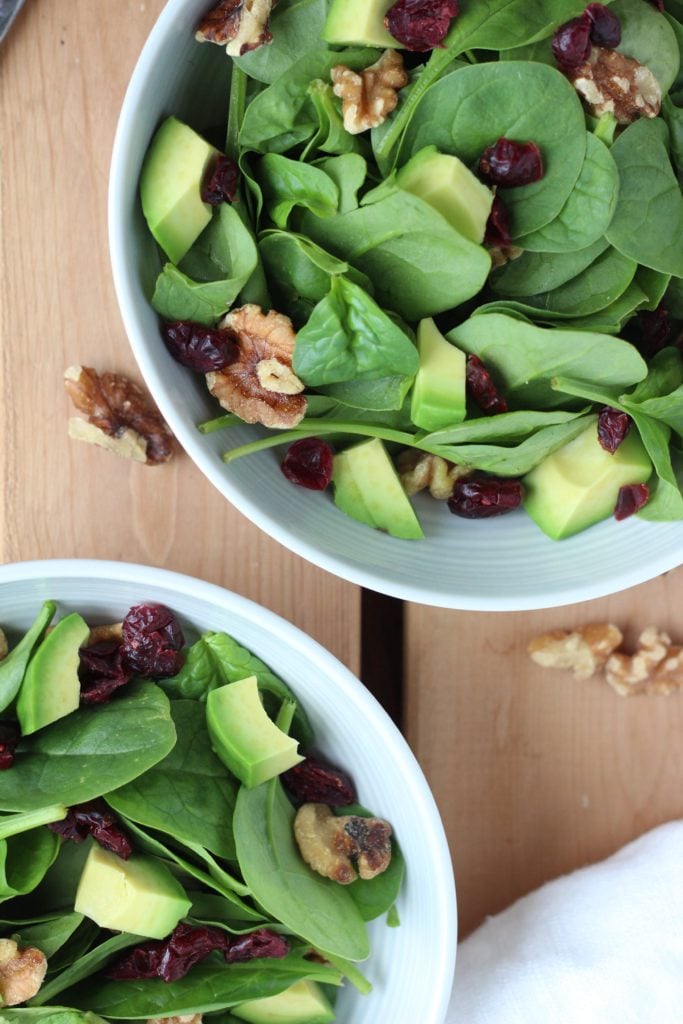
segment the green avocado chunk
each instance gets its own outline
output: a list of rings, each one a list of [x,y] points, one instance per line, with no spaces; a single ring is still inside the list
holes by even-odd
[[[191,904],[183,888],[160,859],[135,854],[127,861],[97,845],[93,845],[83,868],[75,900],[75,911],[88,917],[103,928],[130,933],[154,939],[162,939],[169,935],[181,919],[189,913]]]
[[[436,326],[434,319],[423,319],[418,325],[417,338],[420,365],[413,387],[411,403],[411,418],[414,424],[424,430],[436,431],[461,422],[466,416],[466,356],[462,351],[445,339]]]
[[[313,981],[301,980],[282,992],[274,996],[253,1000],[242,1004],[231,1011],[234,1017],[252,1024],[328,1024],[335,1020],[335,1012],[320,986]]]
[[[140,193],[143,212],[151,233],[171,261],[177,265],[212,219],[212,207],[201,199],[200,190],[207,166],[219,152],[188,126],[170,116],[158,130],[151,143],[142,168],[140,183]]]
[[[403,488],[398,475],[383,443],[375,438],[353,446],[335,456],[333,473],[334,499],[337,506],[350,517],[403,539],[422,539],[424,535],[414,510]]]
[[[332,44],[352,44],[391,48],[400,48],[401,44],[389,33],[384,24],[384,17],[395,0],[333,0],[323,31],[323,41]]]
[[[17,714],[23,735],[29,735],[77,710],[80,702],[80,684],[78,676],[79,658],[79,649],[87,640],[90,628],[79,614],[72,613],[60,621],[39,646],[29,661],[17,701]]]
[[[564,539],[610,516],[614,511],[620,489],[623,485],[645,483],[652,474],[652,464],[634,426],[612,455],[599,444],[595,422],[587,430],[545,459],[524,478],[526,496],[524,505],[529,515],[548,536],[556,540]]]
[[[397,174],[396,182],[401,188],[414,194],[432,206],[450,223],[453,228],[470,241],[480,245],[483,241],[486,227],[493,202],[493,192],[475,177],[465,164],[456,156],[440,153],[435,146],[428,146],[415,154]]]
[[[253,788],[288,770],[305,759],[298,753],[298,742],[278,728],[265,711],[261,700],[256,676],[252,676],[208,692],[206,709],[208,729],[214,751],[234,775],[248,788]]]

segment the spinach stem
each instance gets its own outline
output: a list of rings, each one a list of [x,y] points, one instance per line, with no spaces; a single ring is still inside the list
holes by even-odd
[[[197,425],[198,431],[204,435],[208,435],[223,429],[245,423],[239,417],[233,414],[226,414],[219,417],[205,421]]]
[[[239,158],[239,136],[246,109],[247,85],[248,80],[245,72],[233,63],[232,66],[229,99],[229,110],[225,149],[226,155],[236,163]]]
[[[34,810],[0,817],[0,841],[38,827],[50,824],[65,819],[67,812],[66,805],[57,804]]]
[[[227,451],[222,456],[224,462],[228,464],[242,457],[285,444],[289,444],[307,437],[337,434],[350,434],[376,438],[410,447],[421,447],[416,442],[416,436],[410,433],[373,425],[330,421],[324,423],[319,420],[308,421],[304,419],[297,427]]]

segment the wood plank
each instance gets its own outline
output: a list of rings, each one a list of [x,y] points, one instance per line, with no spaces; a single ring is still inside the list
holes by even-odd
[[[0,332],[0,384],[5,401],[0,408],[0,558],[4,561],[49,557],[103,557],[165,566],[221,584],[263,604],[301,626],[357,672],[360,660],[360,591],[292,555],[247,522],[209,484],[184,455],[165,467],[152,469],[131,464],[66,437],[68,403],[62,387],[62,371],[73,362],[124,372],[139,380],[115,302],[108,257],[106,214],[107,177],[116,119],[132,69],[164,0],[122,0],[115,4],[93,4],[91,0],[28,1],[3,47],[0,68]]]
[[[683,726],[683,696],[620,698],[601,678],[578,683],[570,673],[542,669],[531,662],[525,648],[531,637],[552,628],[571,628],[591,622],[612,621],[622,627],[631,646],[648,623],[667,629],[675,640],[683,641],[679,610],[683,596],[683,568],[647,584],[604,600],[534,613],[481,614],[408,607],[406,630],[407,657],[406,706],[408,737],[427,774],[444,817],[455,864],[462,935],[544,881],[605,856],[655,825],[683,815],[683,761],[679,755]]]

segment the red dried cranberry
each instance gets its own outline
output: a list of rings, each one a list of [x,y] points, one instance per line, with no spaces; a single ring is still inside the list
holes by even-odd
[[[591,3],[586,8],[584,13],[589,19],[591,23],[590,34],[590,40],[594,45],[614,49],[621,43],[621,25],[617,16],[606,6],[600,3]]]
[[[237,164],[229,158],[220,153],[208,167],[201,190],[201,197],[204,202],[216,206],[224,202],[234,203],[238,193],[240,176]]]
[[[450,26],[452,19],[458,15],[458,0],[398,0],[389,9],[383,22],[391,35],[410,51],[424,52],[441,46]]]
[[[614,518],[619,521],[626,519],[635,513],[648,502],[650,495],[649,487],[645,484],[635,484],[633,485],[625,485],[620,488],[617,501],[614,512]]]
[[[128,834],[119,824],[114,814],[102,799],[71,807],[63,820],[49,824],[48,828],[66,840],[80,843],[90,836],[103,848],[114,853],[123,859],[128,860],[134,850]]]
[[[132,671],[123,665],[122,644],[116,640],[107,640],[79,650],[79,678],[81,686],[80,703],[86,705],[108,702],[115,691],[129,682],[132,677]]]
[[[489,518],[507,513],[519,507],[523,501],[524,491],[520,481],[513,479],[500,479],[491,477],[470,479],[458,481],[448,502],[448,507],[453,514],[470,519]]]
[[[481,156],[479,163],[479,175],[488,184],[509,187],[523,186],[539,180],[544,176],[544,167],[541,151],[533,141],[518,142],[501,137],[496,143],[488,147]]]
[[[487,415],[494,415],[508,412],[507,402],[500,394],[490,374],[479,357],[475,355],[467,356],[466,380],[468,393]]]
[[[490,214],[486,225],[484,243],[487,247],[504,249],[512,245],[508,208],[500,196],[496,195],[493,200]]]
[[[356,792],[350,778],[344,773],[312,758],[307,758],[280,776],[284,786],[297,803],[321,803],[331,806],[348,806],[356,802]]]
[[[15,750],[21,738],[19,727],[14,723],[9,722],[5,723],[0,723],[0,771],[7,770],[13,766],[15,757]]]
[[[233,336],[229,331],[211,328],[189,321],[176,321],[162,325],[161,332],[167,348],[174,359],[182,365],[198,373],[207,373],[221,370],[237,360],[239,356],[239,348]]]
[[[290,482],[311,490],[322,491],[328,486],[332,477],[334,452],[331,447],[325,442],[317,438],[307,438],[296,442],[290,446],[281,465],[282,472]]]
[[[284,937],[267,929],[260,929],[250,934],[242,936],[231,937],[229,948],[225,951],[225,959],[227,963],[245,962],[249,960],[266,958],[273,959],[280,959],[286,956],[290,949],[289,944]]]
[[[177,619],[169,609],[162,605],[139,605],[131,608],[124,619],[122,630],[124,663],[137,674],[153,679],[167,678],[176,675],[182,667],[184,660],[181,649],[184,645],[184,637]]]
[[[555,31],[552,41],[552,51],[556,61],[562,70],[573,70],[582,65],[590,55],[591,47],[591,33],[593,24],[589,16],[585,13],[563,24]]]
[[[597,429],[599,442],[603,449],[612,455],[625,439],[631,427],[631,419],[626,413],[611,407],[604,407],[599,415]]]
[[[655,311],[644,310],[639,312],[637,320],[640,337],[636,343],[638,348],[646,358],[650,358],[668,343],[673,333],[673,329],[668,310],[661,304]]]

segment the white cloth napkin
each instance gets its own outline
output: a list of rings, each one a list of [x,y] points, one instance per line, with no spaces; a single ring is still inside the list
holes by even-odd
[[[607,860],[551,882],[522,899],[497,916],[489,919],[459,946],[453,995],[446,1024],[683,1024],[683,820],[664,825],[639,838]]]

